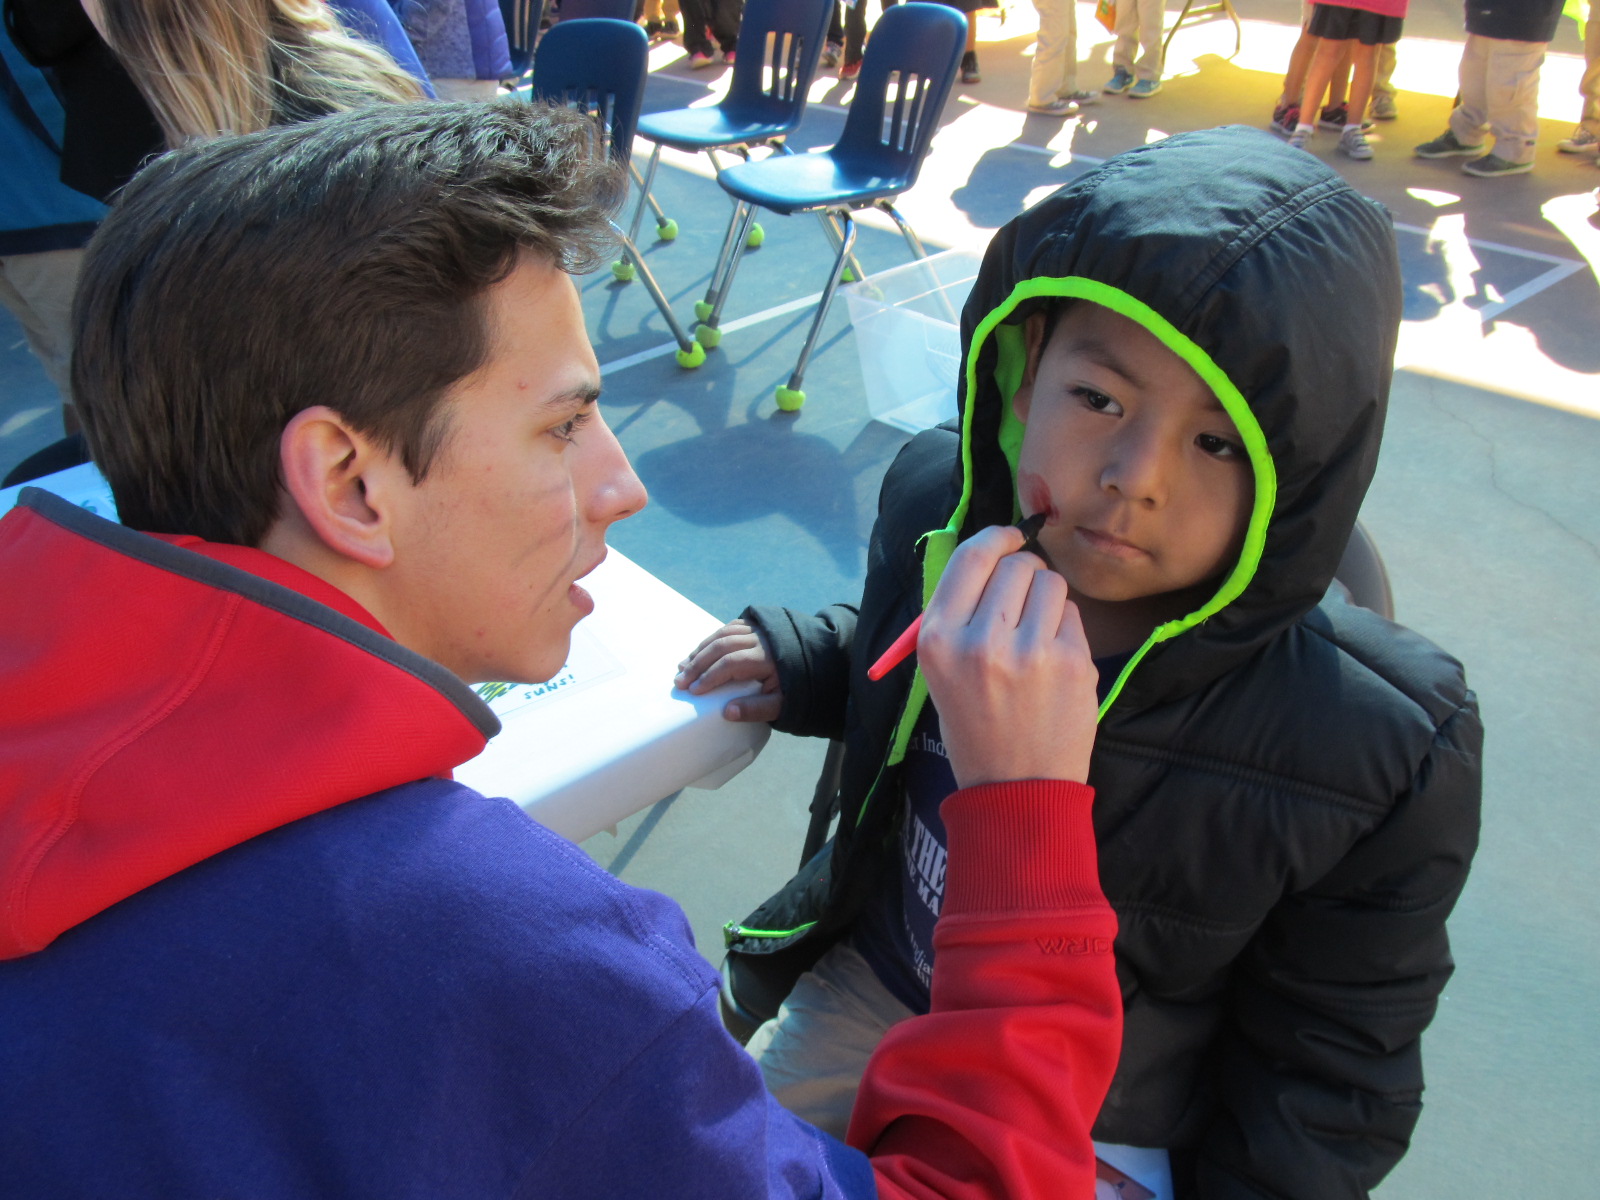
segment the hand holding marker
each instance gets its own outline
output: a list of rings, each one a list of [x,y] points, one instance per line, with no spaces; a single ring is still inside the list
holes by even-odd
[[[877,682],[899,665],[915,650],[922,623],[920,614],[867,671],[868,679]],[[1048,509],[1043,509],[1018,522],[1016,527],[1023,535],[1025,540],[1021,549],[1035,554],[1052,570],[1053,565],[1037,539],[1048,518]]]

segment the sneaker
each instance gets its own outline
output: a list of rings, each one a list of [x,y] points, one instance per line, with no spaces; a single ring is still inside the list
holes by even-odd
[[[843,53],[843,46],[837,42],[829,41],[825,45],[820,58],[820,65],[824,68],[834,68],[840,64]]]
[[[976,51],[968,50],[962,56],[960,67],[960,83],[965,84],[976,84],[982,82],[982,77],[979,67]]]
[[[1283,104],[1274,109],[1269,127],[1274,132],[1286,137],[1292,136],[1298,123],[1299,113],[1299,106],[1294,104]]]
[[[1288,139],[1288,144],[1295,149],[1307,150],[1309,141],[1313,133],[1313,127],[1301,123],[1293,130]]]
[[[1373,120],[1386,121],[1398,119],[1398,112],[1396,102],[1392,95],[1382,94],[1374,94],[1368,108],[1368,116]]]
[[[1437,138],[1414,147],[1414,156],[1431,159],[1455,156],[1470,156],[1482,154],[1485,148],[1482,143],[1475,145],[1464,145],[1450,129]]]
[[[1055,98],[1045,103],[1038,105],[1030,104],[1026,106],[1029,111],[1040,115],[1066,117],[1079,112],[1079,106],[1075,101],[1065,98]]]
[[[1360,161],[1365,161],[1373,159],[1373,151],[1362,129],[1352,126],[1344,129],[1337,148],[1349,158]]]
[[[1141,79],[1134,83],[1128,92],[1129,98],[1147,98],[1152,97],[1161,91],[1163,86],[1159,79]]]
[[[716,60],[711,54],[705,52],[697,51],[689,54],[688,64],[691,69],[699,70],[713,66]]]
[[[1099,94],[1092,91],[1084,91],[1080,90],[1069,93],[1062,98],[1075,104],[1081,106],[1097,103],[1099,99]]]
[[[853,62],[845,62],[839,68],[838,74],[840,79],[852,79],[859,76],[861,70],[862,60],[859,59]]]
[[[1134,77],[1131,72],[1121,67],[1117,67],[1111,79],[1102,88],[1104,93],[1118,95],[1128,93],[1134,82]]]
[[[1462,171],[1470,175],[1484,178],[1531,172],[1534,164],[1531,160],[1524,163],[1517,163],[1505,160],[1491,153],[1462,164]]]
[[[1581,125],[1574,129],[1572,135],[1557,144],[1557,149],[1563,153],[1594,155],[1600,152],[1600,137]]]
[[[1320,128],[1342,133],[1346,126],[1350,124],[1348,117],[1348,105],[1343,103],[1336,106],[1325,106],[1322,110],[1317,123]],[[1364,120],[1361,124],[1362,132],[1370,132],[1373,127],[1372,121]]]

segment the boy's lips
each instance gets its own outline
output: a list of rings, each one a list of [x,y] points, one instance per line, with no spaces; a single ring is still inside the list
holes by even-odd
[[[1074,529],[1075,536],[1093,550],[1116,558],[1131,559],[1149,557],[1148,552],[1139,546],[1108,533],[1079,526]]]

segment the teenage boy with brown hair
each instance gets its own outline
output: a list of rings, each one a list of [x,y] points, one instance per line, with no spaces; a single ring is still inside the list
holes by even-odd
[[[0,1178],[9,1197],[512,1197],[1069,1197],[1093,1192],[1088,1128],[1113,1072],[1120,1021],[1109,945],[1116,926],[1097,887],[1085,774],[1093,731],[1092,670],[1066,589],[1003,527],[971,539],[928,614],[933,646],[950,645],[968,683],[1031,648],[1015,694],[1073,698],[1074,733],[1020,731],[980,690],[953,696],[931,661],[964,789],[951,800],[952,888],[935,1012],[882,1051],[848,1147],[793,1118],[767,1095],[756,1067],[719,1025],[716,979],[669,899],[622,885],[515,807],[449,782],[499,726],[468,683],[549,678],[592,602],[578,580],[604,558],[607,527],[643,506],[646,494],[598,410],[599,374],[570,272],[597,266],[624,177],[596,158],[587,117],[510,103],[394,105],[181,149],[158,160],[126,188],[90,249],[76,308],[75,376],[90,444],[126,523],[118,526],[33,489],[0,532]],[[1075,1062],[1069,1089],[1039,1087],[1042,1067],[1065,1051]],[[1025,847],[995,836],[1022,826]]]
[[[862,600],[813,614],[757,606],[692,653],[679,680],[701,689],[737,677],[763,679],[764,694],[732,702],[730,715],[844,741],[835,839],[784,889],[729,930],[728,1001],[734,1016],[762,1024],[749,1042],[778,1098],[825,1129],[847,1120],[860,1067],[880,1037],[924,1009],[943,954],[929,933],[949,899],[940,799],[951,788],[943,706],[927,664],[906,663],[876,682],[866,672],[921,609],[956,545],[992,523],[1045,512],[1040,543],[1073,594],[1098,671],[1101,718],[1090,770],[1102,884],[1120,920],[1116,951],[1126,1020],[1121,1064],[1094,1131],[1101,1141],[1168,1151],[1177,1196],[1345,1200],[1371,1189],[1403,1153],[1421,1107],[1421,1038],[1452,969],[1445,926],[1477,843],[1481,725],[1459,664],[1421,637],[1348,602],[1330,586],[1376,464],[1402,303],[1391,218],[1322,164],[1260,132],[1235,128],[1184,134],[1117,156],[1006,225],[992,241],[964,312],[961,422],[913,437],[885,477]],[[1040,701],[1013,705],[1019,724],[1039,719]]]

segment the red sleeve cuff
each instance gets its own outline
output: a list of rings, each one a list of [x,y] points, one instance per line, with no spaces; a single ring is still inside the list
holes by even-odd
[[[1055,780],[1026,780],[960,789],[940,806],[948,837],[949,865],[942,914],[946,916],[1102,907],[1106,904],[1099,882],[1098,859],[1091,816],[1094,789],[1084,784]]]

